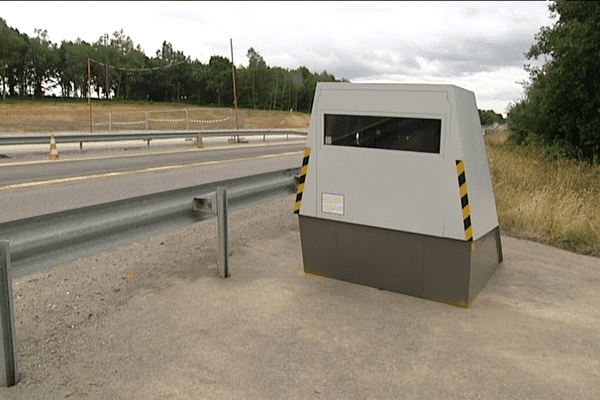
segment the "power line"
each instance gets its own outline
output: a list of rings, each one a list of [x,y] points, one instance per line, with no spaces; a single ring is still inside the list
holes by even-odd
[[[176,63],[172,63],[168,65],[164,66],[155,67],[149,68],[125,68],[113,66],[109,64],[105,64],[94,60],[90,58],[90,62],[91,61],[102,66],[103,66],[123,71],[135,72],[144,71],[151,71],[166,68],[168,68],[172,66],[182,64],[186,62],[187,61],[181,61]]]

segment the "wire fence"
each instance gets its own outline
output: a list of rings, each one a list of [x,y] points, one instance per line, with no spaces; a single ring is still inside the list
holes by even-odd
[[[232,109],[228,108],[202,108],[198,109],[185,109],[138,111],[106,113],[93,124],[96,131],[108,131],[106,132],[134,130],[137,131],[144,130],[148,131],[157,130],[189,130],[212,129],[232,129],[236,127],[234,113]],[[240,114],[240,126],[244,127],[243,114]]]
[[[503,124],[496,123],[487,126],[483,126],[482,129],[484,134],[495,133],[507,130],[507,124]]]

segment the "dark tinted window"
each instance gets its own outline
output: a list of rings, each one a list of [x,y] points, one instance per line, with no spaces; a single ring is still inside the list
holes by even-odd
[[[371,116],[325,114],[324,118],[325,138],[325,145],[357,147],[436,153],[440,153],[441,129],[441,119],[407,118]]]

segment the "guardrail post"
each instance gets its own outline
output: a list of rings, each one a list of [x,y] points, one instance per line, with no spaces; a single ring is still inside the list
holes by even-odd
[[[0,352],[0,385],[8,387],[14,386],[18,381],[16,345],[16,338],[14,320],[14,310],[12,302],[12,282],[10,268],[10,253],[8,241],[0,241],[0,336],[1,341]]]
[[[201,198],[194,198],[193,205],[193,209],[197,211],[203,212],[217,216],[218,222],[218,238],[217,261],[218,273],[220,278],[226,278],[230,276],[229,269],[229,224],[228,197],[226,187],[218,186],[216,192]]]
[[[186,117],[186,130],[189,131],[189,114],[188,109],[185,109]]]
[[[148,130],[148,112],[144,112],[145,114],[145,126],[147,132]]]
[[[227,190],[225,187],[219,186],[217,190],[216,198],[217,204],[218,232],[218,261],[219,277],[226,278],[230,276],[229,271],[229,219]]]

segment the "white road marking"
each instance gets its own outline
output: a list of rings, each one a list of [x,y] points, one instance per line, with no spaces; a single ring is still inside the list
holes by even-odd
[[[16,167],[26,165],[47,164],[80,161],[108,160],[115,158],[125,158],[151,156],[158,156],[172,154],[202,152],[220,150],[232,150],[231,146],[220,146],[216,147],[206,147],[202,149],[194,149],[176,150],[170,151],[132,154],[128,154],[107,156],[90,157],[82,158],[70,158],[55,160],[48,160],[26,161],[0,163],[0,168],[5,167]],[[250,148],[270,146],[286,146],[292,144],[306,144],[306,140],[300,141],[291,141],[283,143],[253,144],[246,144],[243,148]]]
[[[0,168],[4,167],[19,166],[32,165],[50,163],[59,163],[81,161],[88,161],[121,158],[127,158],[147,156],[156,156],[174,154],[197,152],[202,152],[233,149],[231,146],[221,146],[217,147],[213,147],[200,149],[190,149],[159,152],[117,155],[80,158],[76,158],[53,160],[46,160],[28,161],[9,163],[0,163]],[[247,144],[242,148],[252,148],[270,146],[281,146],[297,144],[306,144],[305,140],[300,141],[290,141],[285,143],[269,144],[268,145],[262,144]]]
[[[296,151],[277,154],[265,155],[217,161],[207,161],[190,164],[182,164],[157,167],[153,167],[137,170],[88,175],[75,177],[54,179],[42,181],[28,182],[3,186],[0,186],[0,191],[5,190],[19,189],[57,184],[76,182],[102,178],[116,177],[134,174],[165,171],[183,168],[203,166],[224,163],[229,163],[233,162],[246,161],[254,159],[281,157],[296,155],[303,153],[302,151]]]

